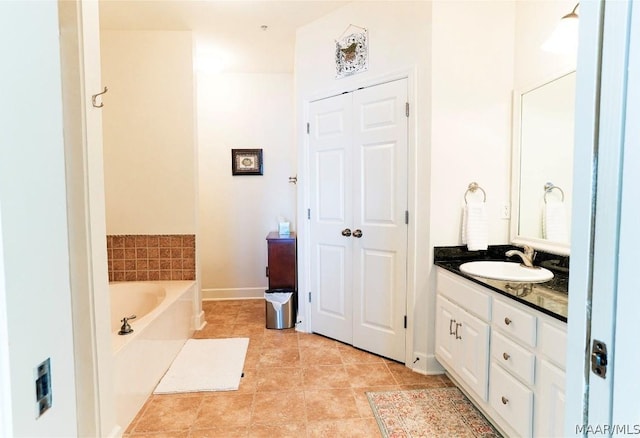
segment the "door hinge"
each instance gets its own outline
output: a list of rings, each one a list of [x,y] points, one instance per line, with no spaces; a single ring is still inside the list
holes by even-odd
[[[408,325],[408,322],[407,317],[408,316],[404,315],[404,328],[406,329]]]
[[[309,207],[307,210],[307,219],[310,220],[311,218],[311,211]]]
[[[308,292],[308,302],[311,303],[311,292]]]
[[[407,209],[405,212],[405,224],[409,225],[409,212]]]
[[[310,132],[310,124],[308,121],[306,124],[306,133],[309,134]]]
[[[406,117],[409,117],[410,113],[410,106],[409,102],[406,102],[405,107],[405,111]]]
[[[269,269],[268,265],[265,269],[265,276],[268,277],[269,277]]]
[[[605,343],[594,339],[592,343],[591,363],[591,367],[592,371],[598,376],[604,379],[606,377],[608,358],[607,351],[607,347]]]

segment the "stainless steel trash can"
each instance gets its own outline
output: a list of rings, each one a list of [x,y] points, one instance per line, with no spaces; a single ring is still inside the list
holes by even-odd
[[[285,329],[295,327],[297,309],[296,302],[296,294],[294,290],[290,289],[270,289],[265,292],[266,324],[266,329]]]

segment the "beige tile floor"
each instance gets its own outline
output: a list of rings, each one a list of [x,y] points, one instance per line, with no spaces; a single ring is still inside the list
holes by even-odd
[[[197,393],[170,395],[152,395],[126,430],[125,437],[266,437],[273,438],[296,437],[379,437],[380,433],[365,393],[371,391],[426,388],[452,386],[451,381],[444,376],[424,376],[411,371],[403,365],[321,336],[296,332],[292,329],[282,330],[265,329],[265,309],[263,300],[236,300],[232,301],[206,301],[203,306],[208,324],[204,329],[195,333],[194,338],[248,337],[250,341],[245,362],[243,377],[238,391]]]

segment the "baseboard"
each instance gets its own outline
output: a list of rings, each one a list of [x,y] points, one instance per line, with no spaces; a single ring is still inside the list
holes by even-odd
[[[426,374],[431,375],[440,374],[444,374],[445,370],[435,357],[436,356],[432,354],[427,356],[427,369]]]
[[[110,438],[119,438],[123,436],[124,430],[119,425],[115,425],[117,426],[114,426],[110,433],[108,433],[107,437]]]
[[[193,320],[193,326],[195,330],[202,330],[205,326],[207,323],[205,317],[205,312],[201,311],[198,315],[194,315]]]
[[[427,358],[426,354],[414,352],[412,361],[408,365],[413,371],[424,375],[428,374],[427,371]]]
[[[243,288],[221,289],[202,289],[202,300],[225,300],[248,299],[263,299],[266,288],[261,287],[259,288]]]

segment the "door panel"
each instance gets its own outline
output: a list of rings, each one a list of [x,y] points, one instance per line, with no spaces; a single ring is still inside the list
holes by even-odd
[[[407,101],[407,80],[402,80],[354,91],[354,112],[355,116],[353,146],[353,216],[354,228],[362,231],[362,237],[354,239],[354,271],[353,282],[354,304],[354,346],[403,362],[405,358],[405,335],[404,318],[406,311],[407,225],[404,220],[407,207],[407,118],[405,114],[405,105]]]
[[[437,359],[447,363],[451,366],[455,365],[454,357],[456,345],[456,339],[453,334],[456,321],[454,315],[456,307],[451,303],[440,295],[437,295],[436,302],[436,327],[435,331],[436,341],[436,349]]]
[[[395,197],[395,181],[394,166],[396,146],[394,143],[368,145],[363,148],[362,155],[363,166],[362,171],[363,177],[362,192],[362,206],[363,210],[361,214],[363,223],[370,224],[393,224],[395,218],[394,214],[397,208],[398,201]]]
[[[462,319],[460,329],[460,334],[463,347],[460,350],[459,372],[472,389],[484,400],[487,400],[488,382],[489,328],[488,324],[461,310],[458,315],[458,319]]]
[[[407,119],[404,113],[407,99],[407,80],[401,80],[314,102],[310,106],[310,145],[311,255],[312,305],[312,331],[329,336],[368,351],[401,361],[405,361],[405,340],[407,237],[405,214],[407,207]]]
[[[333,98],[313,102],[310,106],[309,166],[310,170],[310,201],[311,287],[312,295],[311,310],[313,331],[350,344],[352,343],[352,282],[351,278],[352,266],[352,238],[341,235],[344,228],[352,227],[351,210],[351,179],[347,170],[351,163],[352,123],[351,95],[341,95]]]
[[[317,189],[317,220],[326,224],[332,223],[345,223],[345,183],[344,179],[345,175],[345,155],[343,150],[324,150],[317,152],[316,161],[316,172],[318,181],[324,182]]]
[[[368,276],[362,279],[365,288],[368,292],[363,298],[362,309],[363,307],[362,318],[360,324],[369,328],[390,332],[393,332],[393,324],[394,320],[393,316],[396,312],[395,303],[389,298],[393,296],[392,290],[395,282],[394,277],[395,257],[393,253],[378,251],[363,251],[360,256],[364,264],[364,272],[377,272],[376,277]]]

